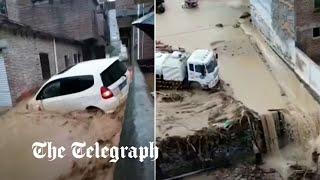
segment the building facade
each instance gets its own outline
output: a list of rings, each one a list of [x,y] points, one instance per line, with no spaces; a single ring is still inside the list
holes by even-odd
[[[296,40],[296,44],[299,49],[300,49],[310,57],[316,64],[320,64],[320,49],[319,51],[320,45],[320,0],[312,0],[306,1],[296,0],[294,6],[295,6],[296,32],[297,39]]]
[[[131,53],[131,58],[138,60],[154,60],[154,41],[146,34],[142,31],[132,26],[132,22],[141,17],[149,12],[153,5],[153,1],[147,0],[142,1],[132,0],[117,0],[115,5],[117,12],[117,18],[120,31],[121,40],[128,48]]]
[[[320,50],[319,52],[320,44],[320,0],[250,0],[251,7],[252,21],[253,25],[259,30],[266,40],[267,42],[273,49],[295,72],[315,93],[320,98]]]
[[[85,0],[77,0],[77,2],[70,0],[57,1],[55,0],[0,0],[0,22],[1,20],[0,30],[0,107],[5,107],[15,105],[18,101],[38,88],[48,79],[53,75],[81,61],[86,60],[105,57],[105,27],[103,15],[96,12],[96,6],[95,1]]]

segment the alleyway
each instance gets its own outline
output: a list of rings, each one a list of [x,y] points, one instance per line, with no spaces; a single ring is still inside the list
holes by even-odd
[[[130,92],[128,97],[127,106],[125,114],[125,118],[122,132],[120,142],[120,146],[133,146],[137,147],[144,146],[148,146],[149,142],[153,142],[154,130],[154,122],[153,118],[154,110],[153,101],[150,96],[147,84],[143,75],[136,63],[135,62],[134,69],[134,77]],[[153,169],[154,167],[153,162],[148,159],[141,164],[138,160],[126,159],[121,159],[117,164],[115,172],[115,179],[126,179],[129,177],[134,180],[137,179],[152,179],[154,173]]]

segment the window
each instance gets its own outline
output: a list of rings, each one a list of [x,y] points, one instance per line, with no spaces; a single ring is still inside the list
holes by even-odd
[[[217,62],[215,61],[211,61],[210,63],[206,65],[206,68],[208,72],[209,73],[213,72],[217,66]]]
[[[74,64],[77,64],[78,63],[78,59],[76,58],[78,58],[77,54],[74,54]]]
[[[314,5],[315,9],[319,9],[320,7],[320,0],[314,0]]]
[[[194,67],[193,64],[189,64],[189,67],[190,71],[194,71]]]
[[[65,62],[65,67],[68,68],[70,66],[69,59],[67,55],[64,56]]]
[[[204,73],[205,71],[204,65],[195,65],[195,71],[200,73]]]
[[[81,54],[79,52],[78,57],[78,62],[81,62]]]
[[[31,0],[31,2],[35,5],[48,4],[53,4],[54,0]]]
[[[119,61],[117,59],[113,64],[109,66],[106,70],[101,73],[101,76],[104,86],[107,87],[109,86],[121,78],[121,76],[125,75],[125,74],[127,70],[126,66]]]
[[[85,90],[93,86],[94,82],[93,76],[89,75],[85,76],[78,76],[65,78],[61,80],[61,95],[66,95],[80,92]]]
[[[49,98],[56,97],[61,95],[60,90],[60,80],[56,80],[56,81],[51,82],[46,85],[37,96],[36,99],[36,100],[40,100]]]
[[[39,54],[40,58],[40,62],[41,66],[42,74],[43,79],[46,80],[50,78],[51,76],[50,67],[48,55],[47,53],[41,53]]]
[[[93,86],[94,82],[94,78],[90,75],[85,75],[87,76],[78,76],[63,78],[49,83],[44,87],[36,98],[38,100],[40,100],[54,97],[72,94],[80,92],[85,90]]]
[[[313,28],[313,37],[315,38],[320,36],[320,27],[316,28]]]
[[[0,13],[3,14],[7,14],[6,1],[7,0],[0,0]]]

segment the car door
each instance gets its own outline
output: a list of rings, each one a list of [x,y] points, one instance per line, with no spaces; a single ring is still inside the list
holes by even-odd
[[[91,88],[94,84],[94,79],[92,75],[84,75],[80,76],[76,76],[64,78],[61,82],[61,92],[62,96],[61,97],[64,105],[67,106],[68,111],[80,110],[84,110],[87,107],[91,105],[95,105],[96,102],[92,102],[93,97],[97,94],[98,90],[96,90],[96,93],[91,91],[92,88]]]

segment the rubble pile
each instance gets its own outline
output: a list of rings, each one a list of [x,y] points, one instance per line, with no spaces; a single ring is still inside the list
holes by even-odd
[[[236,100],[225,91],[221,90],[216,92],[196,91],[162,91],[158,92],[157,101],[158,101],[157,124],[157,145],[160,150],[160,155],[157,161],[157,170],[159,179],[164,178],[172,177],[201,169],[210,168],[214,169],[233,166],[236,162],[242,162],[254,163],[255,159],[255,154],[252,147],[254,137],[256,135],[253,129],[259,129],[259,116],[253,111],[247,108],[240,102]],[[177,100],[170,100],[170,93],[174,96],[185,97]]]
[[[185,52],[185,49],[180,47],[178,48],[173,48],[172,46],[165,44],[160,41],[156,41],[156,52],[166,52],[171,53],[175,51]]]
[[[273,169],[263,169],[257,166],[253,165],[239,165],[239,166],[228,168],[224,168],[218,169],[215,171],[207,172],[199,175],[199,174],[195,177],[185,178],[189,180],[196,179],[215,179],[234,180],[245,180],[243,179],[250,180],[258,180],[256,179],[263,180],[283,180],[283,179],[280,174]]]

